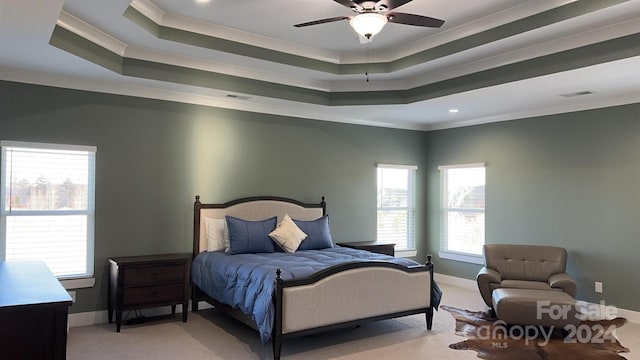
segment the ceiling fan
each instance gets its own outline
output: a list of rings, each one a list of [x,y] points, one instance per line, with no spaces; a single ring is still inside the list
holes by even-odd
[[[317,20],[293,25],[296,27],[302,27],[332,22],[344,20],[350,20],[350,24],[358,34],[369,40],[378,33],[380,32],[387,22],[417,26],[438,28],[443,25],[444,20],[413,14],[394,12],[390,11],[413,0],[381,0],[377,1],[363,0],[333,0],[336,2],[351,9],[357,15],[349,16],[341,16]]]

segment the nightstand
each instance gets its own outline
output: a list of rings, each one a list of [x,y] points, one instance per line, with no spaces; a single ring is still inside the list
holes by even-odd
[[[116,257],[109,259],[110,272],[109,285],[108,314],[108,321],[112,324],[114,310],[116,314],[116,331],[120,332],[123,311],[162,306],[171,306],[172,312],[175,316],[176,304],[182,304],[182,321],[187,322],[189,293],[191,253],[181,253],[177,254],[169,254],[145,256]]]
[[[351,248],[369,251],[371,252],[393,256],[395,256],[395,249],[394,251],[395,244],[383,243],[378,243],[374,241],[370,241],[366,242],[358,242],[342,243],[338,243],[335,245]]]

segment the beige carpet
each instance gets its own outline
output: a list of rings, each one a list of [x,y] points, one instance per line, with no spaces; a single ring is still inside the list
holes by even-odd
[[[70,328],[68,340],[67,360],[93,359],[177,359],[182,360],[223,359],[272,359],[271,344],[261,345],[257,332],[211,309],[190,313],[188,323],[182,323],[178,316],[134,326],[123,326],[121,333],[116,333],[114,323]],[[448,345],[463,339],[454,334],[455,321],[446,311],[440,310],[435,313],[432,331],[426,331],[425,316],[419,315],[383,321],[352,328],[288,340],[283,343],[282,359],[368,359],[477,359],[475,352],[451,350]],[[461,308],[483,310],[485,306],[477,292],[442,284],[443,303]],[[618,332],[619,340],[632,351],[624,356],[628,359],[640,359],[640,325],[628,324]]]

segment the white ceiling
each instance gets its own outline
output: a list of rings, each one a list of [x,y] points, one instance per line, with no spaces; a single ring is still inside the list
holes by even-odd
[[[204,5],[191,0],[3,0],[0,6],[0,79],[160,99],[313,119],[422,130],[438,129],[630,103],[640,102],[640,56],[633,55],[619,60],[468,90],[407,104],[330,106],[234,92],[223,88],[194,86],[121,75],[49,44],[56,24],[121,56],[189,67],[246,78],[329,92],[372,92],[378,90],[405,90],[514,63],[640,32],[640,0],[631,0],[522,32],[385,74],[370,73],[368,83],[365,74],[335,74],[203,48],[157,38],[123,15],[130,6],[161,25],[339,64],[389,62],[532,16],[574,2],[566,0],[415,0],[394,10],[444,19],[446,24],[440,30],[390,23],[368,44],[362,44],[346,21],[294,29],[293,24],[329,17],[351,15],[350,10],[331,0],[298,1],[292,0],[248,0],[234,1],[212,0]],[[590,95],[574,97],[558,96],[586,90],[593,91]],[[449,114],[451,108],[460,109],[457,114]],[[583,0],[593,4],[604,0]],[[232,99],[228,94],[241,96]]]

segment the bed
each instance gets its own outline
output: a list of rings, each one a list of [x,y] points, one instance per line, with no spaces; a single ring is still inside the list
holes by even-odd
[[[263,343],[272,341],[274,359],[279,359],[282,343],[286,339],[377,320],[424,313],[428,331],[432,328],[433,310],[439,300],[434,292],[433,267],[430,255],[426,264],[419,264],[409,259],[399,258],[334,245],[330,233],[324,197],[320,203],[310,204],[287,198],[268,196],[244,198],[221,204],[203,204],[197,195],[194,205],[193,261],[191,274],[192,290],[192,311],[198,311],[198,302],[205,301],[257,330]],[[305,238],[292,245],[286,242],[294,235],[283,225],[293,223]],[[265,237],[265,232],[271,232],[274,228],[287,235],[284,241],[273,231],[271,239]]]

